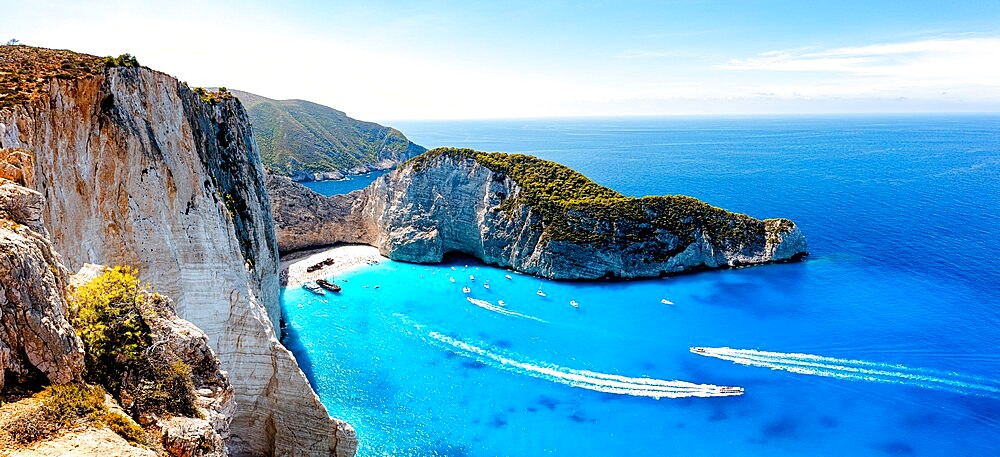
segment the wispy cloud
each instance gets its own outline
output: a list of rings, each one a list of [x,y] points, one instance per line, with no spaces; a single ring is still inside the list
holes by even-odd
[[[801,72],[819,72],[839,74],[843,77],[887,78],[896,83],[909,86],[922,86],[967,84],[1000,87],[1000,37],[978,37],[951,39],[928,39],[906,42],[881,44],[810,51],[771,51],[752,57],[731,60],[716,67],[722,70],[738,71]]]

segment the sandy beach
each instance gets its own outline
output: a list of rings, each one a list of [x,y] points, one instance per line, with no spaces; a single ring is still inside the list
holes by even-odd
[[[282,285],[288,287],[295,287],[307,282],[330,277],[375,262],[380,262],[388,259],[380,255],[377,248],[365,245],[340,245],[331,247],[293,253],[280,260],[280,276]],[[312,272],[306,271],[310,267],[328,260],[333,260],[330,264]]]

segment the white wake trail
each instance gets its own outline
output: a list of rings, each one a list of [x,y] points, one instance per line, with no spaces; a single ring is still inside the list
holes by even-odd
[[[971,395],[1000,397],[1000,382],[988,378],[922,368],[913,368],[898,364],[892,364],[850,359],[841,359],[810,354],[796,353],[785,353],[723,347],[714,348],[706,347],[693,347],[689,350],[695,354],[722,359],[738,364],[768,368],[802,374],[862,381],[901,384]]]
[[[468,301],[473,304],[484,309],[500,314],[532,320],[544,323],[548,323],[545,320],[532,316],[527,315],[512,311],[496,305],[484,300],[476,299],[471,297],[467,297]]]
[[[639,378],[567,368],[553,364],[520,360],[512,355],[504,355],[458,340],[437,332],[431,332],[427,335],[436,343],[451,351],[476,360],[484,364],[516,373],[580,388],[609,393],[656,398],[711,397],[743,395],[743,389],[739,387],[720,386],[705,384],[698,384],[676,380],[672,381],[648,378]]]

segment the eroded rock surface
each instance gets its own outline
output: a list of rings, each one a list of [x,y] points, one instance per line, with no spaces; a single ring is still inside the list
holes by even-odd
[[[0,150],[25,152],[32,160],[29,185],[47,200],[40,217],[67,266],[75,270],[87,263],[136,266],[142,279],[174,300],[178,315],[203,329],[234,385],[236,406],[228,444],[234,455],[353,455],[357,443],[351,426],[330,418],[291,355],[278,341],[279,308],[276,246],[262,168],[245,111],[235,98],[208,104],[175,78],[146,68],[106,68],[102,74],[79,79],[50,79],[44,99],[0,110]]]
[[[84,365],[82,343],[68,321],[68,309],[64,294],[68,275],[39,222],[44,202],[42,196],[36,192],[0,178],[0,389],[8,382],[19,384],[28,382],[40,374],[44,379],[35,381],[62,384],[80,379]],[[12,375],[12,379],[5,379],[5,373]]]

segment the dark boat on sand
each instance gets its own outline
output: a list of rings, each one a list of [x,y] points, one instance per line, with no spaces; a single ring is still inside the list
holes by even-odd
[[[316,280],[316,284],[325,289],[329,290],[333,292],[340,292],[342,288],[338,285],[330,282],[323,279]]]

